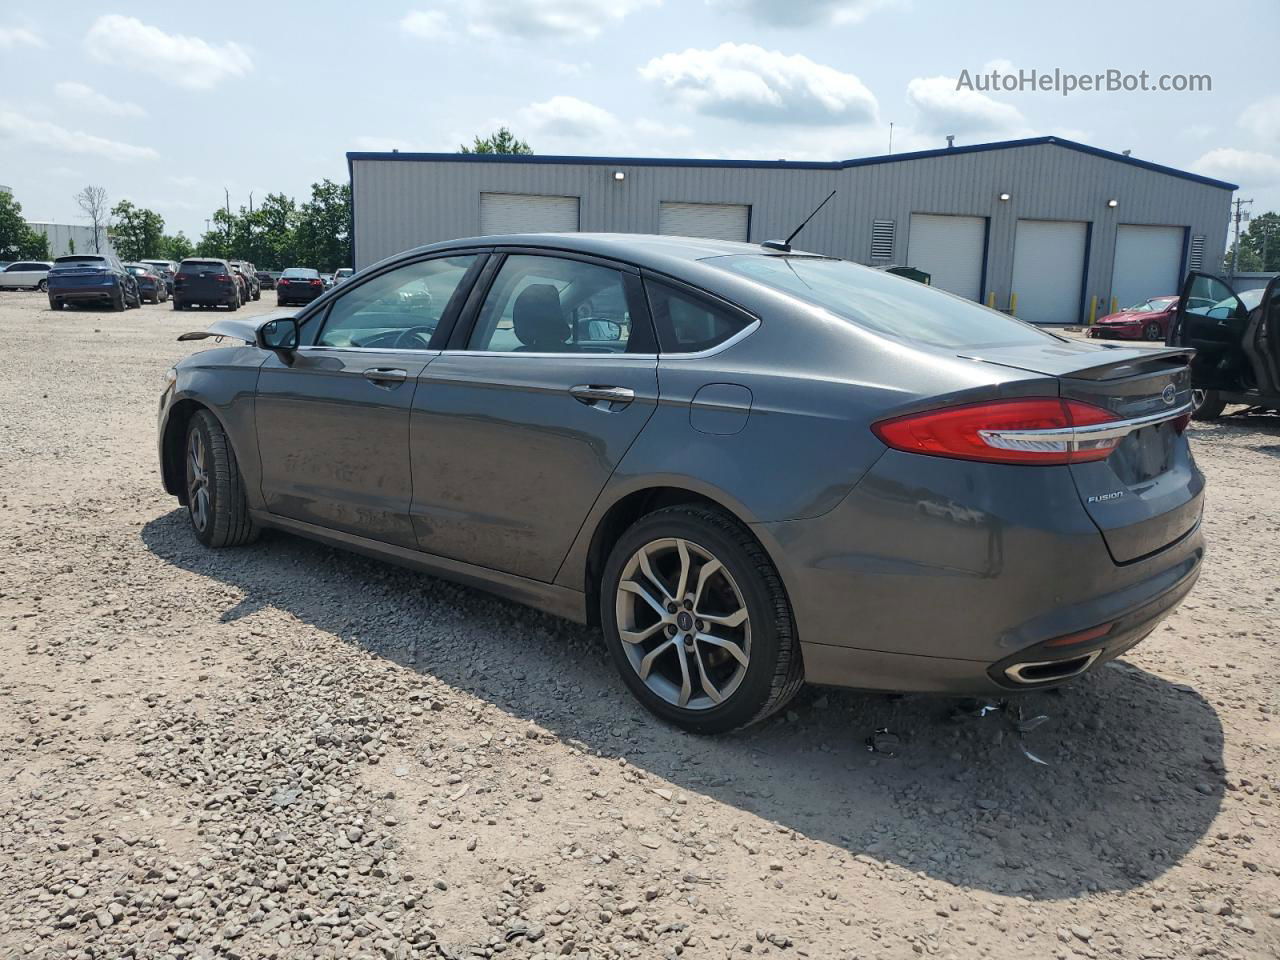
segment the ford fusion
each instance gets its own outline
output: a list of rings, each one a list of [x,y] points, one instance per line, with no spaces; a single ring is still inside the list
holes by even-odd
[[[905,278],[791,249],[682,238],[584,234],[490,237],[422,247],[363,270],[302,309],[246,320],[228,317],[183,338],[232,337],[243,343],[191,354],[172,370],[159,409],[159,451],[165,489],[186,506],[195,537],[209,548],[248,544],[264,526],[289,531],[472,585],[601,629],[624,683],[653,713],[695,732],[725,732],[780,709],[805,681],[867,689],[991,695],[1059,685],[1130,649],[1182,600],[1200,573],[1202,481],[1183,432],[1191,412],[1190,350],[1071,341]]]

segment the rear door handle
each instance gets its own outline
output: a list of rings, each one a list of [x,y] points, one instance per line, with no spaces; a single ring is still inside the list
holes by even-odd
[[[370,381],[376,383],[403,382],[408,379],[408,375],[407,371],[402,369],[380,368],[371,368],[363,371],[363,376]]]
[[[584,404],[593,405],[604,403],[617,403],[625,406],[635,400],[635,394],[632,389],[616,386],[586,385],[577,385],[570,388],[569,393]]]

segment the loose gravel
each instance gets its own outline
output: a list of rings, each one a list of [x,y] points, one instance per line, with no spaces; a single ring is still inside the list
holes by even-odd
[[[693,738],[656,722],[628,697],[594,633],[478,592],[276,533],[245,549],[206,551],[189,533],[184,512],[159,489],[153,421],[165,369],[191,347],[174,339],[210,318],[158,305],[124,313],[49,310],[39,294],[0,293],[0,638],[0,956],[38,958],[553,957],[1070,958],[1276,957],[1280,951],[1279,678],[1280,417],[1246,417],[1191,430],[1210,488],[1206,526],[1211,552],[1202,581],[1181,609],[1130,655],[1069,687],[984,715],[970,702],[807,689],[784,715],[739,735]]]

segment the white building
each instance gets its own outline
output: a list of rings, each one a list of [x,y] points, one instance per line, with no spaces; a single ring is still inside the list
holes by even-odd
[[[94,231],[91,225],[59,223],[47,221],[27,221],[28,227],[42,234],[48,239],[50,256],[57,257],[75,253],[114,253],[105,229],[99,231],[100,249],[95,249]]]

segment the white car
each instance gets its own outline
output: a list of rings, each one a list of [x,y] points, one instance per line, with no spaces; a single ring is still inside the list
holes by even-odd
[[[354,272],[352,268],[340,268],[333,274],[333,285],[338,285],[351,277]]]
[[[33,261],[18,261],[10,264],[0,272],[0,289],[37,289],[41,291],[47,290],[47,275],[52,266],[51,262]]]

